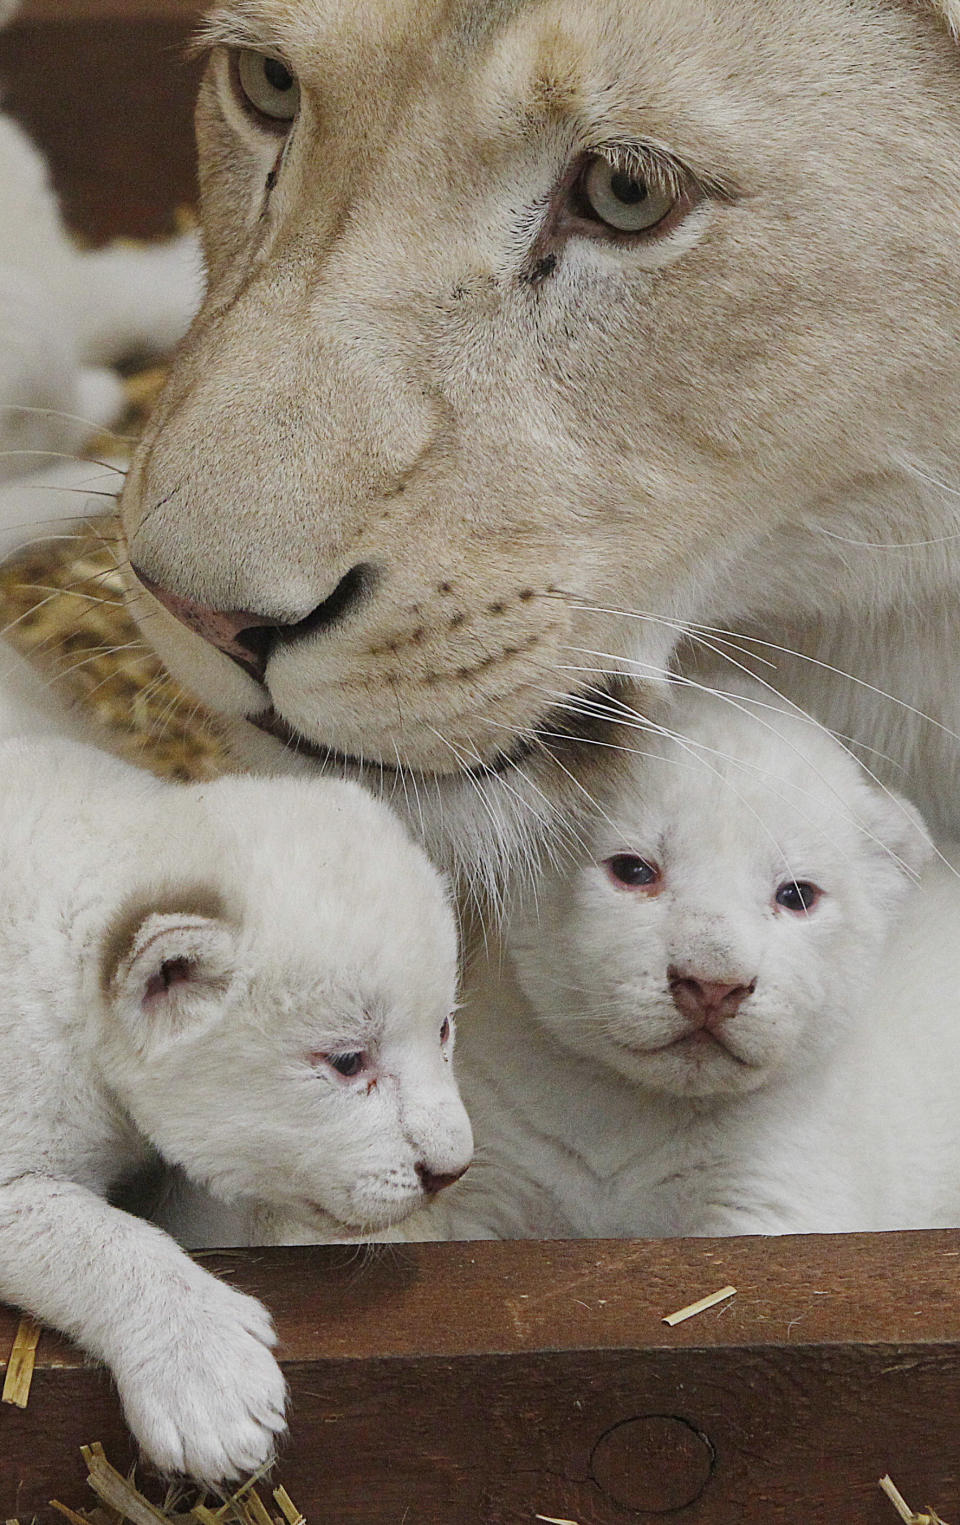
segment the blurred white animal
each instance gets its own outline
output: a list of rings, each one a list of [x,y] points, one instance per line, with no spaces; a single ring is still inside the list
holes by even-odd
[[[918,889],[910,883],[931,856],[926,834],[911,806],[873,786],[836,741],[804,719],[771,708],[767,691],[743,684],[731,701],[688,693],[677,701],[671,722],[684,741],[651,735],[595,827],[577,866],[548,873],[535,908],[512,918],[502,967],[495,952],[480,973],[461,1018],[460,1079],[477,1135],[479,1162],[464,1182],[394,1237],[597,1237],[860,1231],[960,1225],[960,878],[943,861],[927,866]]]
[[[65,231],[43,156],[16,123],[0,114],[0,479],[21,475],[40,463],[42,452],[73,452],[99,428],[114,423],[126,406],[120,378],[112,368],[120,359],[170,350],[183,335],[199,303],[203,284],[198,241],[191,235],[143,248],[112,246],[93,252],[78,251]],[[0,26],[15,11],[8,0],[0,5]]]
[[[192,787],[168,785],[75,742],[25,739],[0,743],[0,1048],[0,1296],[64,1331],[111,1367],[132,1432],[155,1465],[211,1482],[251,1471],[267,1460],[284,1422],[285,1390],[266,1309],[197,1266],[164,1232],[107,1204],[106,1195],[126,1173],[160,1156],[223,1201],[255,1203],[313,1224],[327,1236],[376,1232],[412,1212],[466,1169],[473,1143],[451,1066],[458,943],[445,884],[391,813],[353,784],[234,778]],[[25,671],[16,704],[0,698],[0,729],[6,734],[37,719]]]

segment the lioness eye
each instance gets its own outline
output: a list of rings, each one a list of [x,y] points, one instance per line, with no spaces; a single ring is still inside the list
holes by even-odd
[[[451,1029],[449,1018],[445,1018],[441,1026],[440,1039],[442,1045],[446,1045],[449,1041]]]
[[[657,175],[652,166],[650,175],[618,167],[604,156],[596,155],[587,161],[578,184],[582,215],[591,216],[609,228],[623,234],[638,234],[651,232],[663,223],[681,200],[677,187],[664,175]]]
[[[631,854],[619,854],[608,859],[604,865],[610,877],[616,885],[633,889],[638,888],[648,889],[658,885],[661,877],[658,867],[637,855]]]
[[[273,128],[285,126],[294,120],[299,108],[300,92],[296,77],[284,63],[272,56],[242,49],[236,55],[236,78],[246,103]]]
[[[781,907],[795,914],[806,914],[813,910],[821,898],[823,893],[818,886],[810,882],[800,882],[790,881],[780,886],[776,895],[776,904]]]

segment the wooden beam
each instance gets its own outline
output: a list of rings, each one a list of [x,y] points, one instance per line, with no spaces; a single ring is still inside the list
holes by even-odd
[[[236,1284],[263,1297],[276,1316],[292,1396],[292,1428],[278,1474],[313,1525],[517,1525],[543,1516],[590,1525],[616,1525],[671,1515],[685,1525],[888,1525],[896,1519],[877,1482],[888,1471],[916,1508],[930,1504],[953,1525],[960,1517],[960,1239],[953,1233],[866,1237],[629,1243],[440,1245],[250,1252],[203,1257]],[[108,1381],[53,1335],[42,1336],[28,1408],[0,1413],[0,1517],[52,1519],[45,1502],[54,1495],[75,1508],[87,1503],[78,1446],[99,1438],[120,1468],[132,1460]],[[730,1283],[739,1290],[730,1302],[671,1330],[663,1317]],[[18,1316],[0,1310],[0,1352],[12,1347]]]

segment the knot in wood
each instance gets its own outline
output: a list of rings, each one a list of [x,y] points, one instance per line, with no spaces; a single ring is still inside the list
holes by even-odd
[[[672,1416],[652,1415],[621,1422],[606,1432],[595,1445],[591,1459],[591,1473],[596,1484],[611,1501],[636,1513],[655,1515],[672,1513],[689,1507],[701,1498],[713,1475],[716,1459],[715,1449],[709,1439],[686,1420]]]

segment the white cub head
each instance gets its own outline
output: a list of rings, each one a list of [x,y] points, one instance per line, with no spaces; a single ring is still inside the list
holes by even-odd
[[[465,1170],[473,1153],[470,1125],[454,1082],[452,1062],[458,945],[453,913],[444,882],[389,810],[354,785],[324,781],[233,779],[176,792],[168,840],[145,867],[145,893],[119,910],[102,951],[100,979],[105,1021],[106,1080],[139,1128],[168,1159],[224,1200],[255,1199],[337,1232],[371,1232],[403,1218]]]
[[[650,737],[592,830],[586,861],[548,875],[538,906],[515,917],[508,936],[520,981],[540,1020],[564,1046],[653,1090],[689,1097],[746,1093],[828,1051],[843,1030],[902,896],[931,851],[924,827],[912,806],[874,786],[838,742],[804,718],[771,708],[767,691],[743,682],[731,701],[686,690],[676,703],[669,725],[686,740]]]

